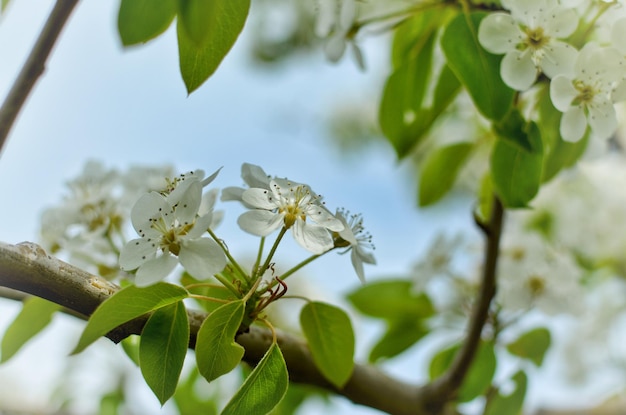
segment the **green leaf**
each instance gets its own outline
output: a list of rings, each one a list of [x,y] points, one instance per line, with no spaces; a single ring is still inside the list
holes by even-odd
[[[527,388],[527,376],[523,371],[519,371],[513,376],[512,380],[516,385],[515,389],[508,395],[503,395],[499,393],[494,397],[491,400],[485,411],[484,415],[518,415],[522,413],[523,404]]]
[[[442,198],[452,187],[461,168],[467,159],[473,147],[472,143],[464,142],[460,142],[434,150],[428,155],[420,172],[419,195],[419,205],[423,207],[433,204]]]
[[[413,292],[413,285],[410,281],[402,280],[386,280],[373,282],[359,288],[347,296],[350,302],[362,313],[369,316],[391,320],[419,319],[429,317],[433,315],[435,311],[431,301],[425,293],[417,293]]]
[[[173,401],[177,408],[180,415],[195,415],[199,414],[206,415],[216,415],[219,413],[217,405],[219,398],[219,389],[214,389],[209,391],[209,396],[206,396],[206,392],[204,386],[206,386],[206,380],[201,377],[196,366],[190,372],[186,379],[180,382],[174,394]]]
[[[492,214],[494,193],[493,184],[490,173],[488,171],[481,180],[479,189],[478,190],[477,205],[474,213],[481,223],[488,223]]]
[[[118,31],[124,46],[128,46],[146,42],[156,37],[165,31],[170,25],[176,15],[177,9],[177,0],[121,0],[118,16]]]
[[[422,320],[408,319],[390,322],[386,331],[382,338],[378,341],[372,349],[369,355],[369,359],[370,363],[374,363],[382,359],[391,358],[400,354],[415,344],[427,334],[429,333]]]
[[[209,382],[228,372],[232,371],[240,362],[244,353],[244,348],[235,342],[235,336],[243,319],[245,303],[240,300],[225,304],[211,313],[202,324],[197,334],[196,349],[196,360],[199,371]]]
[[[140,363],[139,361],[139,357],[140,335],[131,335],[120,342],[124,351],[126,354],[137,367]]]
[[[147,287],[141,288],[131,285],[117,292],[102,303],[91,316],[72,354],[77,354],[98,339],[120,325],[162,307],[180,301],[188,296],[187,291],[179,286],[162,282]]]
[[[477,32],[480,21],[487,15],[483,11],[469,14],[459,14],[450,22],[441,39],[441,45],[447,60],[448,64],[456,76],[466,88],[479,111],[488,119],[497,121],[503,118],[512,106],[515,92],[503,83],[500,76],[500,58],[484,50],[478,41]]]
[[[139,352],[141,372],[146,382],[157,397],[162,405],[174,394],[183,365],[189,342],[189,325],[186,309],[182,300],[156,310],[149,318],[142,332]]]
[[[189,37],[180,18],[177,23],[177,27],[179,54],[179,62],[182,77],[189,93],[193,92],[212,75],[235,42],[243,28],[247,17],[250,4],[250,0],[197,0],[205,3],[210,4],[210,14],[198,17],[204,19],[204,26],[207,32],[206,39],[200,47]]]
[[[506,207],[526,207],[537,193],[541,184],[543,160],[541,136],[536,124],[532,122],[527,124],[522,132],[527,140],[521,140],[521,135],[517,136],[510,135],[503,139],[497,139],[491,157],[491,176],[496,192]],[[530,152],[525,146],[531,146]]]
[[[1,0],[0,7],[0,13],[5,11],[10,1],[11,0]]]
[[[538,366],[542,364],[545,354],[550,346],[551,342],[551,336],[549,330],[545,328],[536,328],[523,334],[515,341],[507,345],[507,350],[512,354],[523,358],[528,359]]]
[[[309,302],[302,310],[300,316],[300,323],[312,354],[314,362],[326,379],[340,389],[350,379],[354,366],[354,355],[355,339],[351,323],[347,314],[341,309],[331,305],[319,302]]]
[[[460,402],[469,402],[485,392],[490,385],[496,369],[496,359],[493,344],[491,343],[482,342],[473,360],[469,370],[459,391],[457,399]],[[443,350],[436,354],[432,360],[429,369],[429,373],[431,380],[443,374],[450,365],[459,349],[459,344]]]
[[[38,297],[30,297],[23,302],[22,310],[20,312],[6,330],[1,345],[1,358],[0,363],[4,363],[12,357],[31,339],[46,327],[51,321],[53,314],[61,308],[59,305]]]
[[[222,411],[221,415],[233,415],[248,414],[263,415],[269,413],[281,400],[287,391],[289,380],[285,361],[281,352],[277,344],[273,342],[265,355],[246,379],[243,384],[237,392]]]

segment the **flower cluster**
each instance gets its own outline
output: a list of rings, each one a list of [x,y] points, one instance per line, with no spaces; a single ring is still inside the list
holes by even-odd
[[[626,19],[618,20],[613,25],[611,37],[601,44],[588,42],[579,51],[572,45],[581,42],[576,40],[592,27],[595,19],[607,10],[608,4],[598,5],[594,18],[586,21],[586,15],[579,15],[577,6],[579,2],[566,2],[554,0],[502,0],[502,6],[510,13],[500,12],[492,13],[483,19],[479,27],[478,38],[481,44],[487,51],[497,54],[504,54],[500,68],[502,80],[513,89],[524,92],[535,84],[541,73],[550,80],[550,96],[555,108],[563,113],[560,126],[560,134],[564,140],[574,142],[582,139],[589,125],[594,135],[600,138],[608,138],[617,130],[617,121],[614,104],[626,98],[626,85],[623,81],[626,76],[625,51],[623,47],[623,35],[626,30]]]

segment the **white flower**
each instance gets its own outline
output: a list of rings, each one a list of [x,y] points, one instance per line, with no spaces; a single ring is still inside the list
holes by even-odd
[[[225,255],[217,243],[211,239],[201,237],[210,226],[214,218],[210,210],[202,216],[197,215],[201,203],[203,182],[212,180],[213,176],[202,181],[203,173],[183,176],[172,191],[165,196],[157,192],[151,192],[141,197],[131,211],[131,221],[140,238],[132,240],[125,245],[121,252],[119,262],[122,269],[127,271],[137,269],[135,285],[146,286],[161,280],[171,273],[178,262],[193,276],[203,280],[221,271],[226,264]]]
[[[243,201],[256,209],[243,213],[238,220],[239,226],[245,231],[258,236],[266,236],[281,227],[290,228],[295,239],[302,247],[315,254],[320,254],[334,247],[333,239],[329,231],[338,232],[344,230],[344,225],[319,203],[319,197],[306,185],[279,179],[270,180],[270,190],[259,188],[252,188],[245,191],[242,196]]]
[[[365,279],[363,263],[376,264],[376,261],[372,253],[364,251],[368,248],[374,249],[371,243],[371,235],[368,233],[364,233],[364,229],[361,215],[351,215],[347,212],[343,210],[337,210],[335,217],[339,219],[344,226],[343,230],[338,232],[338,236],[335,240],[335,246],[343,247],[347,246],[351,253],[351,262],[361,282],[365,284]]]
[[[560,132],[563,139],[572,142],[580,140],[584,135],[588,124],[596,137],[603,139],[609,138],[617,129],[617,120],[614,105],[615,98],[612,94],[622,77],[624,69],[620,53],[614,48],[599,48],[594,45],[588,44],[579,54],[575,64],[575,71],[574,76],[560,75],[552,79],[550,86],[550,96],[555,107],[563,113],[560,125]]]
[[[577,51],[568,44],[557,39],[566,38],[576,30],[578,18],[574,10],[565,8],[553,0],[503,0],[502,5],[511,11],[511,14],[501,13],[493,13],[484,18],[479,27],[478,38],[482,46],[490,52],[505,55],[501,63],[500,71],[503,81],[513,89],[524,91],[531,87],[540,71],[552,78],[561,73],[570,73]]]
[[[354,39],[354,35],[352,32],[356,17],[357,5],[355,0],[318,0],[318,16],[315,27],[315,33],[320,37],[325,39],[324,51],[328,59],[333,62],[339,61],[345,52],[349,42],[352,47],[353,53],[358,66],[363,70],[365,66],[362,54]]]
[[[451,238],[442,232],[437,235],[430,245],[427,252],[424,256],[414,267],[414,281],[413,290],[416,292],[422,292],[433,278],[441,276],[448,276],[453,277],[457,275],[452,269],[452,264],[457,252],[462,246],[464,241],[461,233]]]

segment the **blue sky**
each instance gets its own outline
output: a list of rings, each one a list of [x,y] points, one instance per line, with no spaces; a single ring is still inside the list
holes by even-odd
[[[117,1],[80,2],[48,62],[47,70],[36,86],[11,133],[0,158],[0,189],[4,202],[0,208],[3,219],[0,241],[11,243],[37,239],[39,215],[45,207],[59,202],[64,192],[64,182],[78,174],[87,159],[97,159],[112,167],[125,168],[132,164],[172,164],[180,170],[202,168],[208,171],[224,166],[214,185],[221,187],[242,184],[239,175],[242,161],[261,165],[268,173],[310,184],[315,191],[323,195],[332,211],[336,206],[363,213],[367,230],[374,236],[378,266],[365,268],[370,278],[406,272],[437,229],[455,230],[472,228],[468,207],[452,202],[444,209],[417,210],[406,172],[387,143],[380,143],[353,157],[343,157],[329,143],[324,122],[338,98],[343,102],[377,99],[387,67],[387,54],[380,39],[365,43],[365,54],[370,68],[361,73],[348,58],[338,65],[327,64],[321,51],[274,70],[256,70],[250,65],[246,31],[212,79],[188,97],[178,71],[177,51],[173,27],[162,37],[144,46],[123,51],[115,30]],[[15,0],[0,21],[0,96],[5,97],[53,2]],[[318,286],[339,296],[358,283],[348,257],[333,256],[313,264],[307,272]],[[235,224],[237,210],[227,214],[221,231],[231,250],[247,254],[255,251],[255,239],[241,234]],[[7,315],[0,323],[0,330],[11,319]]]

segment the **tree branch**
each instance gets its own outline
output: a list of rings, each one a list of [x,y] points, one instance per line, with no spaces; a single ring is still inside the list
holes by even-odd
[[[0,243],[0,286],[45,298],[62,306],[85,319],[92,314],[98,305],[119,289],[116,285],[48,255],[40,246],[32,243],[23,243],[15,245]],[[421,396],[418,387],[402,382],[387,375],[376,367],[357,364],[349,381],[340,391],[326,381],[315,365],[309,350],[303,341],[287,334],[278,332],[278,342],[286,362],[291,380],[295,382],[311,384],[344,396],[355,403],[378,409],[395,415],[428,415],[422,409]],[[245,348],[244,361],[252,365],[257,364],[271,344],[272,336],[269,330],[252,326],[250,332],[239,336],[236,340]],[[148,317],[143,317],[124,324],[106,335],[114,342],[118,342],[132,334],[140,334]],[[207,314],[195,311],[189,311],[189,316],[191,336],[190,347],[194,348],[197,331]],[[9,291],[10,297],[15,299],[19,297],[14,291]]]
[[[31,52],[1,107],[0,108],[0,154],[10,131],[25,101],[37,80],[41,76],[45,69],[45,64],[52,49],[61,31],[68,19],[78,0],[57,0],[55,5],[42,30]]]
[[[492,213],[488,223],[479,225],[486,238],[484,266],[479,295],[474,305],[470,319],[466,338],[455,358],[446,372],[432,383],[424,388],[425,399],[427,400],[426,407],[432,414],[439,414],[446,403],[454,399],[463,382],[474,359],[480,343],[483,328],[487,320],[490,306],[496,292],[496,271],[499,254],[499,248],[504,217],[504,210],[502,204],[498,198],[494,197]]]

